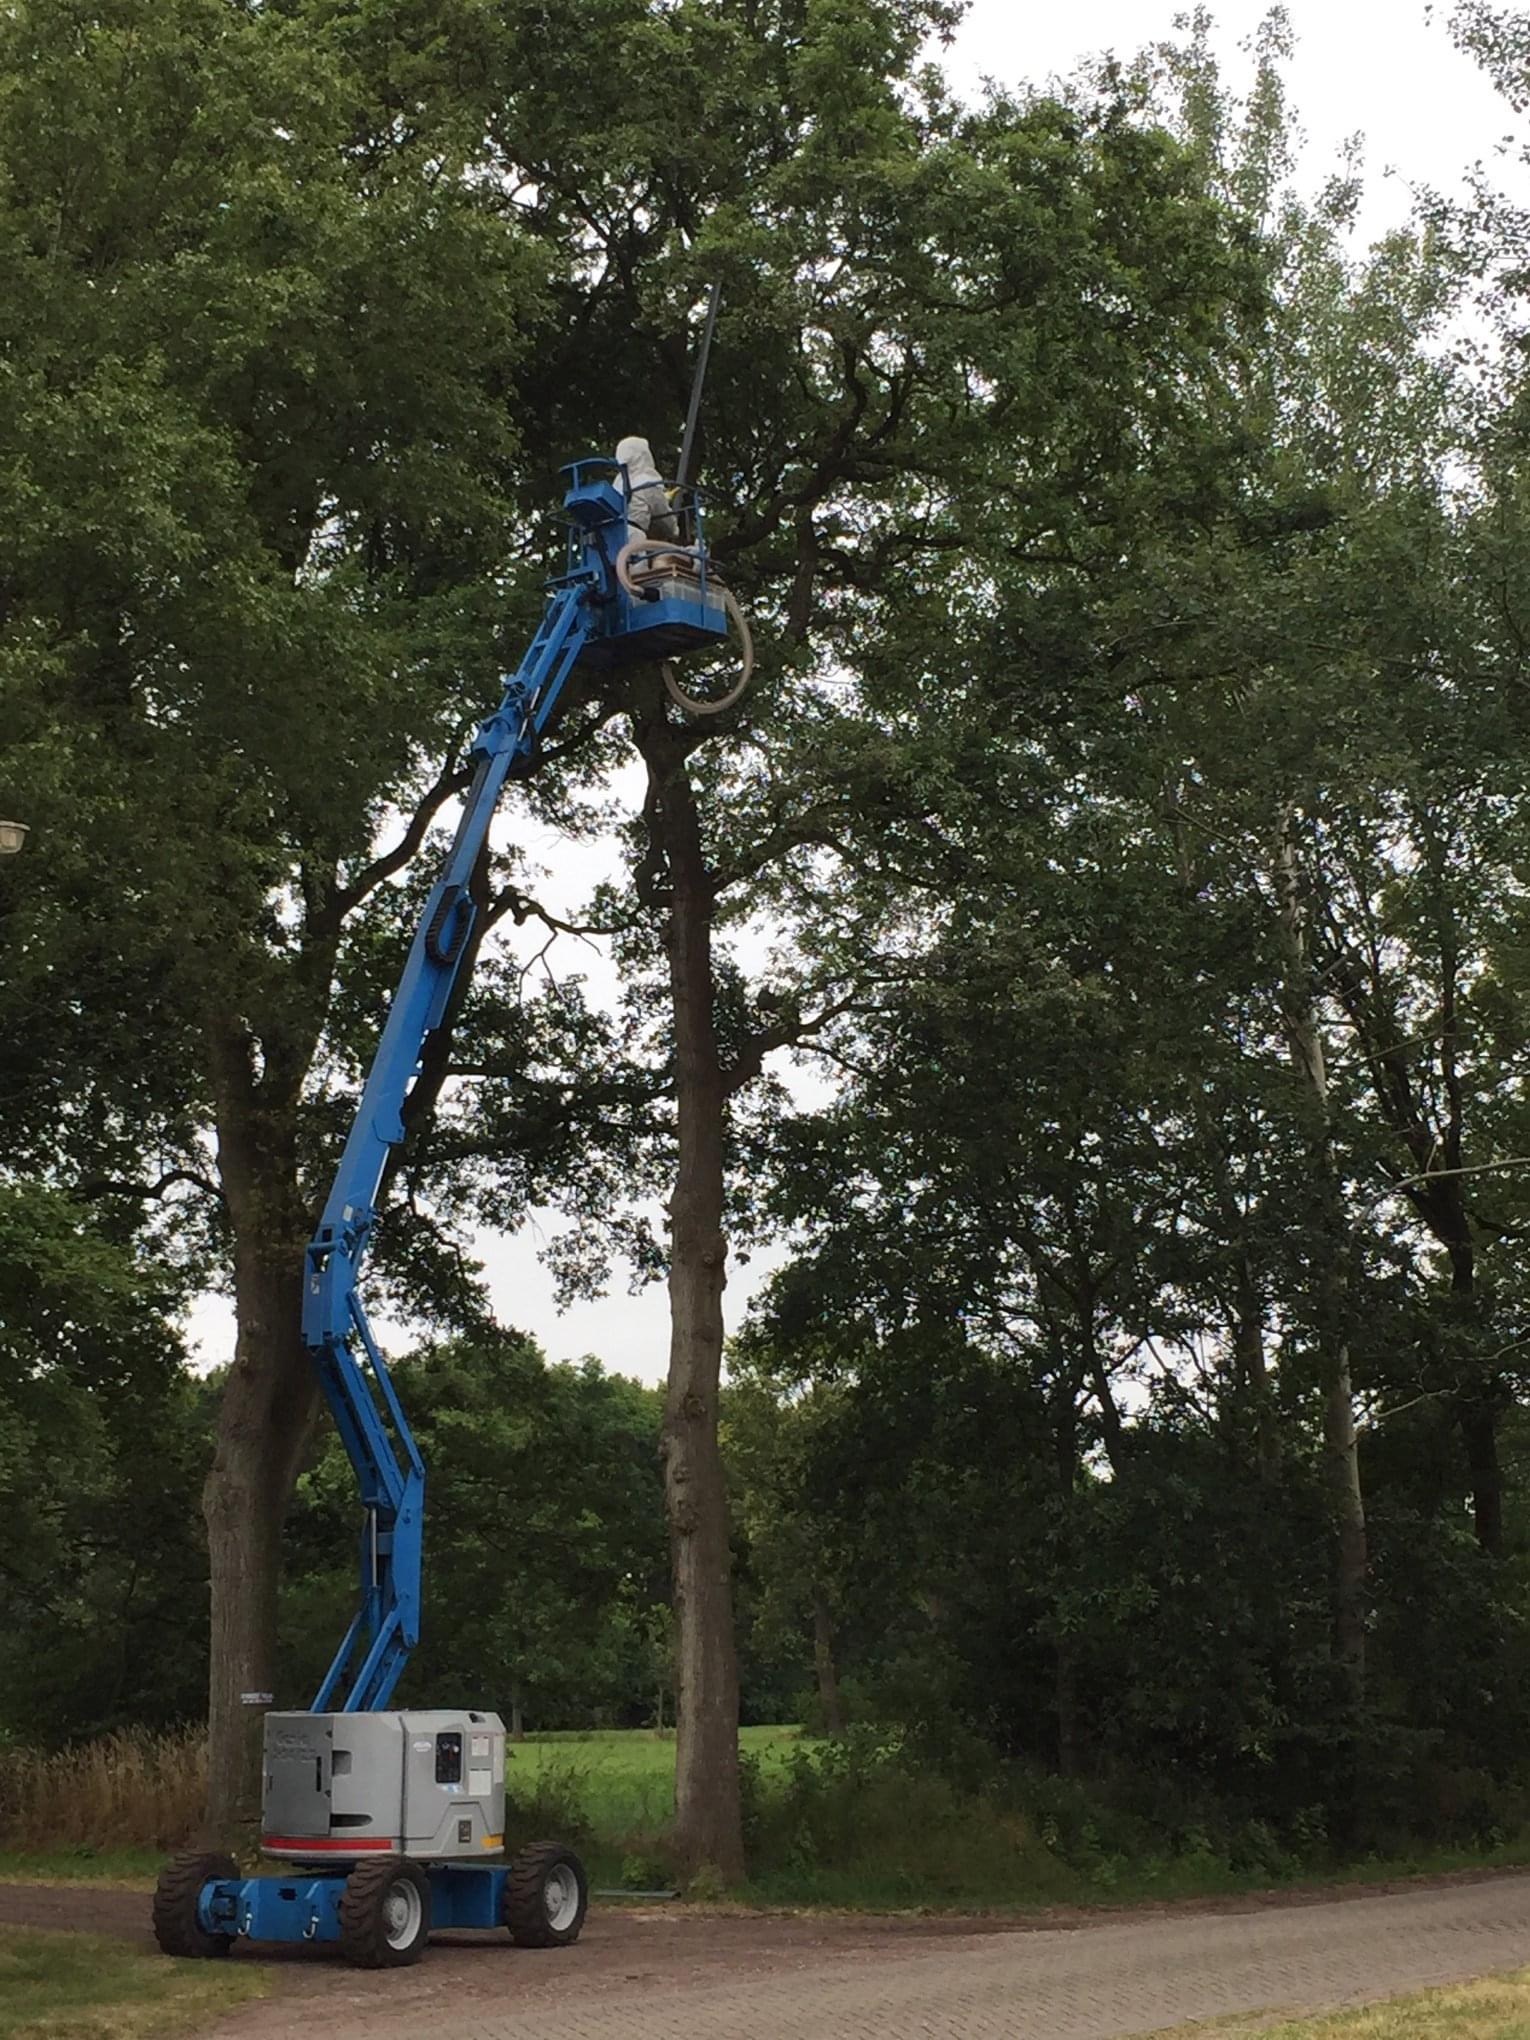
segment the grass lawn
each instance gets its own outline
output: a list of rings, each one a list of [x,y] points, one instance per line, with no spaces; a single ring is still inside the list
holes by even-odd
[[[1238,2040],[1257,2033],[1261,2040],[1530,2040],[1530,1970],[1322,2017],[1271,2025],[1254,2016],[1243,2022],[1202,2024],[1173,2029],[1174,2040]]]
[[[539,1736],[509,1746],[506,1789],[512,1804],[506,1822],[513,1839],[530,1840],[529,1827],[575,1831],[595,1885],[665,1887],[671,1883],[657,1844],[673,1817],[675,1743],[672,1732],[607,1731]],[[794,1726],[756,1726],[740,1730],[740,1747],[758,1760],[765,1779],[808,1741]],[[528,1815],[518,1820],[513,1810],[517,1800],[528,1806]]]
[[[0,1850],[0,1883],[86,1883],[99,1887],[151,1891],[170,1851],[125,1847],[96,1850],[88,1847],[76,1846],[49,1850]]]
[[[673,1734],[644,1731],[609,1731],[578,1735],[548,1735],[508,1746],[507,1789],[512,1796],[530,1791],[560,1797],[567,1789],[597,1836],[608,1837],[661,1829],[672,1819],[675,1749]],[[792,1726],[747,1727],[740,1731],[741,1748],[758,1758],[766,1776],[807,1739]]]
[[[83,1934],[0,1928],[0,2040],[159,2040],[203,2026],[237,2004],[266,1993],[266,1974],[258,1965],[241,1960],[172,1961],[104,1937]]]

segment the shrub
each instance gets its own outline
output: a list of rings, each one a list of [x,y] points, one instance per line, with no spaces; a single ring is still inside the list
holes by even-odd
[[[511,1851],[532,1841],[553,1837],[573,1843],[588,1840],[593,1828],[587,1805],[589,1769],[562,1755],[555,1761],[546,1762],[534,1770],[517,1774],[512,1766],[507,1768],[505,1820],[506,1845]]]
[[[789,1891],[794,1897],[888,1903],[920,1901],[974,1902],[1022,1893],[1044,1900],[1075,1895],[1079,1887],[1022,1814],[966,1792],[920,1763],[896,1741],[868,1729],[856,1729],[839,1742],[794,1751],[780,1774],[766,1782],[746,1769],[746,1810],[752,1882],[763,1891]]]
[[[624,1891],[637,1892],[671,1891],[678,1885],[671,1853],[664,1837],[629,1837],[630,1852],[622,1858],[619,1875],[620,1886]]]

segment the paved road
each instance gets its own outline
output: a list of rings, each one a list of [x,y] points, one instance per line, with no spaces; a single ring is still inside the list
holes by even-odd
[[[1530,1964],[1530,1876],[1415,1887],[1384,1895],[1108,1917],[1081,1925],[1004,1928],[995,1923],[595,1912],[575,1949],[539,1953],[509,1950],[502,1936],[446,1936],[416,1969],[380,1974],[351,1971],[311,1950],[281,1962],[279,1994],[221,2021],[213,2040],[383,2040],[671,2040],[682,2031],[710,2040],[1117,2040],[1193,2020],[1216,2020],[1250,2012],[1316,2010]],[[144,1900],[115,1898],[95,1924],[139,1932]],[[49,1903],[0,1887],[0,1918],[44,1919]]]

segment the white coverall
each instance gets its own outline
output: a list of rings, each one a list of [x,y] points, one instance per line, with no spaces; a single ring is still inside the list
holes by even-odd
[[[640,437],[632,436],[623,439],[616,448],[615,460],[626,467],[629,491],[629,542],[650,538],[661,540],[678,538],[678,528],[648,441]]]

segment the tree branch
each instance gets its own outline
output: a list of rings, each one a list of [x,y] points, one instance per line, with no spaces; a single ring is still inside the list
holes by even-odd
[[[197,1171],[179,1168],[166,1172],[156,1183],[146,1184],[111,1178],[92,1178],[78,1185],[75,1194],[84,1199],[93,1199],[105,1196],[122,1196],[141,1201],[162,1200],[169,1190],[181,1184],[187,1184],[200,1190],[221,1203],[225,1195],[218,1185]]]
[[[466,788],[472,777],[471,767],[455,763],[455,743],[437,779],[422,797],[397,844],[364,868],[349,886],[339,889],[335,896],[335,911],[339,918],[350,912],[381,883],[405,867],[417,853],[437,813],[452,795]]]
[[[731,1097],[761,1074],[765,1058],[776,1049],[795,1045],[820,1032],[836,1019],[857,1008],[858,1001],[850,994],[808,1018],[792,1015],[769,1027],[757,1030],[747,1040],[735,1060],[721,1070],[724,1096]]]

